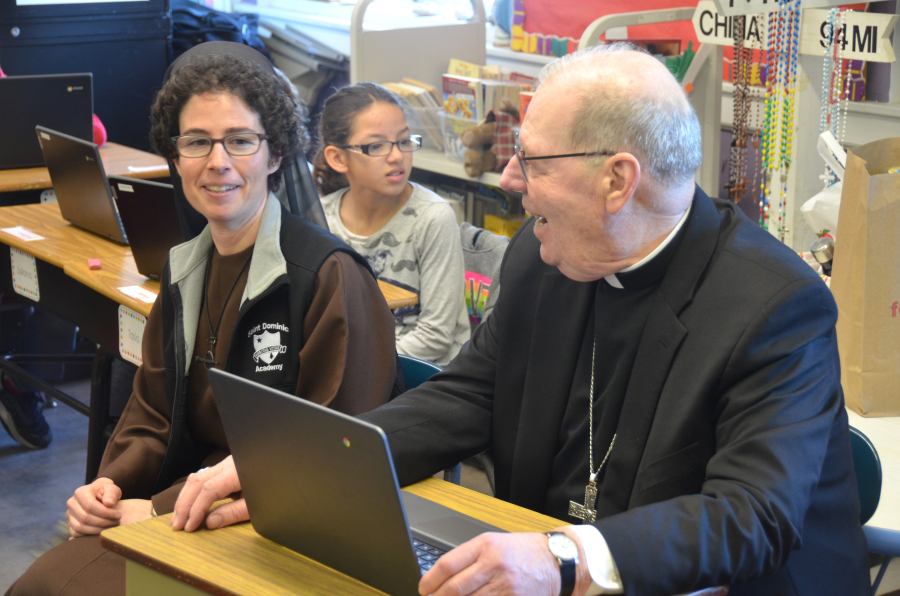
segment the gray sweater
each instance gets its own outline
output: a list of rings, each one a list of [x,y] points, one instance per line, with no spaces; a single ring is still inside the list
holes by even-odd
[[[413,183],[414,190],[404,206],[381,230],[367,237],[356,235],[345,228],[339,214],[341,200],[348,189],[342,189],[322,198],[322,204],[330,231],[366,258],[378,278],[416,293],[419,301],[416,306],[394,309],[397,349],[399,353],[420,357],[444,366],[453,358],[471,335],[465,299],[464,265],[459,231],[453,211],[447,202],[429,190]]]

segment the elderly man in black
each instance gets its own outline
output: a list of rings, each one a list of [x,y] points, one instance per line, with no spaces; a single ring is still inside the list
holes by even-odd
[[[708,198],[692,181],[701,160],[699,124],[681,87],[657,60],[628,46],[612,45],[566,56],[546,68],[521,129],[517,154],[503,173],[502,187],[523,193],[523,205],[534,215],[509,244],[501,274],[502,292],[494,312],[446,369],[430,382],[362,416],[387,432],[401,485],[414,482],[489,447],[495,460],[496,497],[572,523],[553,534],[485,534],[444,555],[420,581],[421,594],[675,594],[726,584],[734,595],[867,594],[868,572],[835,339],[836,306],[826,286],[794,253],[744,217],[732,203]],[[214,470],[181,495],[176,526],[196,527],[213,498],[238,486],[235,475]]]

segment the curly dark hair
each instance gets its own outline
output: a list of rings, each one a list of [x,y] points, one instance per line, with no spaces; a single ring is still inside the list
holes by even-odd
[[[324,155],[325,148],[330,145],[339,146],[347,144],[356,116],[376,103],[383,103],[403,108],[397,96],[384,87],[371,82],[363,82],[355,85],[344,87],[326,101],[320,119],[318,128],[319,136],[319,149],[313,161],[313,177],[318,190],[324,196],[349,185],[345,175],[332,169]]]
[[[226,55],[202,55],[192,60],[173,74],[156,96],[151,112],[150,142],[155,152],[169,159],[177,159],[177,152],[171,138],[180,134],[179,121],[181,111],[192,96],[210,92],[216,93],[227,92],[239,98],[258,115],[268,140],[270,160],[281,158],[281,167],[267,178],[268,190],[276,191],[280,184],[282,170],[304,151],[303,145],[308,139],[304,124],[305,108],[293,95],[289,83],[266,71],[250,61]]]

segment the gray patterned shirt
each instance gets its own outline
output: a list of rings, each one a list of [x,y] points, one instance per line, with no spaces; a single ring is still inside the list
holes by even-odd
[[[453,358],[471,335],[464,293],[464,267],[459,230],[453,210],[441,197],[412,182],[414,190],[406,203],[381,230],[367,237],[356,235],[345,228],[339,214],[340,202],[347,189],[342,189],[322,198],[322,205],[331,232],[346,242],[366,259],[379,279],[416,293],[419,301],[416,306],[394,309],[397,352],[429,360],[443,366]]]

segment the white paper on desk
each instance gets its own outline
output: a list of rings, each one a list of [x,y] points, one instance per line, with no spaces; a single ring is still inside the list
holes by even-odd
[[[134,286],[119,287],[115,289],[127,296],[144,303],[150,304],[154,303],[157,297],[157,294],[138,285],[132,285]]]
[[[44,240],[44,237],[29,230],[21,226],[17,226],[13,227],[0,229],[3,232],[13,236],[21,240],[26,241]]]
[[[142,353],[141,348],[143,335],[146,322],[146,318],[138,313],[122,305],[118,307],[119,331],[120,336],[119,347],[120,354],[123,359],[131,362],[139,366],[142,364]]]
[[[40,292],[35,258],[31,255],[15,247],[10,247],[11,265],[11,275],[14,291],[19,294],[36,302],[40,301]]]

